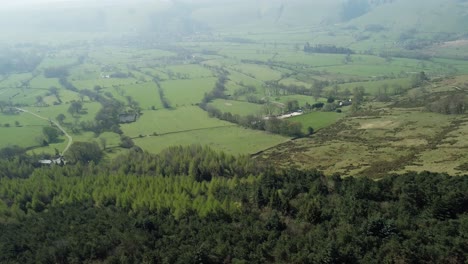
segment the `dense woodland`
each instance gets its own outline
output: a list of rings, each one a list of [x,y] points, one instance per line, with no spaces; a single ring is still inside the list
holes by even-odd
[[[259,164],[247,156],[234,157],[199,146],[169,148],[158,155],[143,152],[137,148],[113,160],[77,160],[64,166],[39,166],[19,148],[3,149],[0,153],[4,162],[0,163],[0,263],[281,263],[466,263],[468,234],[468,176],[454,177],[426,172],[420,174],[390,175],[378,181],[362,178],[327,176],[316,170],[278,169],[266,164]]]

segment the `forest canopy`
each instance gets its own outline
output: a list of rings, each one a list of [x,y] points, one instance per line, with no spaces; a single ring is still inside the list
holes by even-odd
[[[171,147],[157,156],[136,149],[111,161],[90,162],[63,166],[27,167],[25,158],[17,157],[17,169],[25,168],[22,177],[1,177],[0,185],[0,263],[77,263],[90,262],[123,263],[242,263],[263,262],[308,263],[373,263],[377,262],[426,263],[463,263],[466,259],[466,227],[468,223],[468,176],[456,177],[426,172],[418,174],[390,175],[378,181],[335,175],[328,177],[316,170],[276,169],[266,165],[261,167],[246,156],[235,157],[200,146]],[[0,163],[0,171],[11,170],[6,163]]]

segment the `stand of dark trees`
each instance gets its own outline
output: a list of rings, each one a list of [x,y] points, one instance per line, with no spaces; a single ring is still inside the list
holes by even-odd
[[[442,98],[438,98],[433,102],[427,105],[426,107],[428,111],[444,114],[462,114],[466,113],[468,106],[468,97],[463,93],[456,93]]]
[[[320,44],[313,46],[312,46],[308,43],[306,43],[303,50],[308,53],[320,53],[339,54],[352,54],[356,53],[352,50],[348,48],[342,47],[338,47],[334,45],[326,45]]]
[[[175,147],[156,155],[135,151],[108,162],[102,160],[98,167],[94,162],[73,165],[33,168],[26,177],[0,177],[0,263],[236,263],[467,263],[465,228],[468,223],[468,176],[453,177],[429,172],[387,176],[377,181],[365,178],[341,177],[337,175],[327,177],[317,170],[282,169],[260,165],[246,156],[236,157],[216,152],[204,147]],[[5,163],[0,163],[0,171],[4,171]]]
[[[164,108],[168,109],[172,108],[171,107],[169,100],[165,97],[164,91],[161,85],[160,84],[159,80],[156,78],[154,78],[153,81],[157,86],[160,99],[161,102]]]

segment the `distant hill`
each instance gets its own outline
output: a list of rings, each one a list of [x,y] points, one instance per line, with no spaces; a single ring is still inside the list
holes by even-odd
[[[460,0],[394,0],[393,2],[376,6],[366,14],[351,21],[350,24],[354,25],[363,26],[371,24],[377,24],[397,30],[402,31],[412,28],[416,28],[420,31],[433,32],[445,32],[468,33],[466,25],[468,25],[468,1]]]
[[[168,0],[150,1],[146,0],[121,1],[76,1],[55,3],[42,10],[40,6],[33,6],[18,11],[0,10],[0,31],[5,32],[27,31],[40,32],[109,32],[114,33],[137,32],[154,32],[160,34],[172,34],[185,36],[189,34],[209,31],[216,32],[247,32],[304,29],[336,30],[336,26],[378,29],[385,28],[395,33],[391,37],[397,39],[400,33],[413,29],[423,32],[441,32],[456,33],[458,38],[467,33],[468,15],[468,1],[461,0],[315,0]]]

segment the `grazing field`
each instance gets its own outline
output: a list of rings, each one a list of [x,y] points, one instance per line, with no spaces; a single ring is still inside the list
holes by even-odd
[[[1,148],[15,145],[26,148],[28,147],[35,146],[39,145],[41,142],[36,139],[42,137],[42,130],[43,126],[38,125],[34,126],[27,126],[15,127],[14,124],[10,127],[0,127],[0,131],[2,138],[0,145]]]
[[[264,105],[250,103],[246,102],[229,100],[218,99],[209,104],[220,110],[223,112],[228,112],[233,114],[237,114],[241,116],[252,115],[263,115],[265,114],[265,110],[263,106]]]
[[[130,85],[121,86],[119,91],[124,91],[124,96],[120,96],[117,90],[113,88],[109,89],[114,95],[114,96],[120,100],[125,101],[125,96],[130,96],[137,101],[140,105],[142,109],[149,109],[154,106],[156,109],[160,109],[163,107],[161,103],[160,94],[159,96],[157,85],[153,82],[149,82],[145,83],[142,83]]]
[[[211,78],[207,78],[184,80],[180,80],[166,81],[161,83],[165,95],[168,99],[172,107],[183,106],[187,106],[201,102],[203,98],[204,94],[212,90],[214,86],[217,79],[212,77]]]
[[[307,133],[310,126],[316,131],[323,128],[327,127],[337,122],[339,119],[344,118],[345,114],[341,113],[331,112],[321,112],[317,111],[290,118],[288,120],[301,123],[302,127],[303,133]]]
[[[274,146],[281,143],[285,142],[290,139],[282,136],[275,135],[260,131],[256,131],[235,126],[225,126],[227,127],[214,128],[210,128],[192,131],[170,134],[159,136],[151,136],[134,139],[135,143],[144,149],[150,152],[157,153],[168,147],[176,145],[188,145],[197,144],[206,145],[218,150],[231,154],[252,154]]]
[[[196,106],[188,106],[186,107],[181,107],[171,110],[164,109],[155,111],[143,111],[143,113],[140,117],[137,122],[128,124],[123,124],[122,129],[126,135],[133,137],[137,137],[140,135],[147,136],[147,135],[172,133],[176,132],[203,129],[215,127],[230,126],[233,124],[213,118],[209,118],[206,112],[205,112]]]

